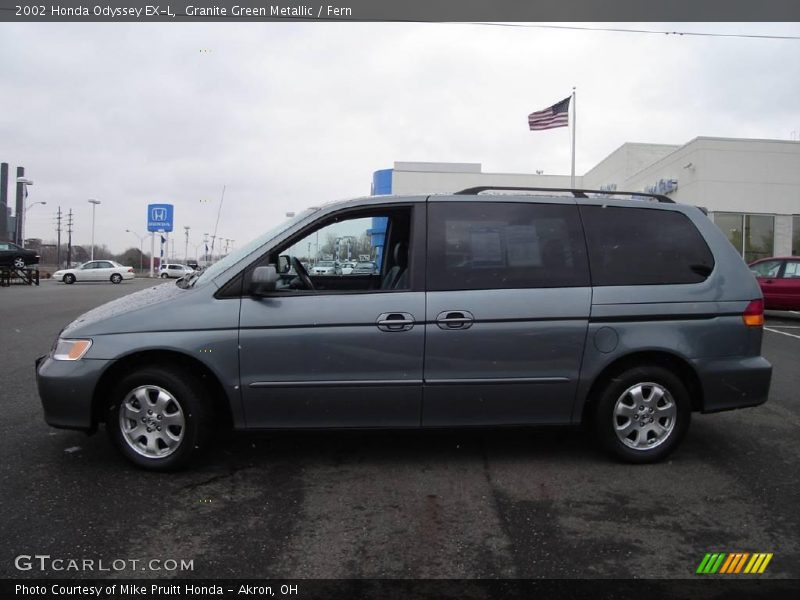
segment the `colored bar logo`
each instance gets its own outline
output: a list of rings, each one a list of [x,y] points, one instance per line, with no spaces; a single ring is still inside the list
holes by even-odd
[[[773,553],[706,553],[703,559],[696,570],[696,574],[762,574],[773,557]]]

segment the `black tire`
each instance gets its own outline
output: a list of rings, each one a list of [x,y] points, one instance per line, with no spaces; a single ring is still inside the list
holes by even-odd
[[[125,376],[115,388],[106,415],[106,430],[112,442],[125,457],[139,467],[154,471],[172,471],[185,467],[199,451],[205,449],[213,431],[211,403],[199,379],[186,370],[173,367],[142,366]],[[141,397],[142,390],[149,408],[145,409],[136,398]],[[178,421],[177,414],[184,420],[181,429],[168,423]],[[161,392],[165,392],[170,399],[161,405],[157,400],[162,397]],[[136,419],[120,417],[121,410],[127,416],[136,415]],[[164,440],[174,441],[174,447],[168,448]],[[139,414],[148,422],[139,424]],[[127,402],[134,412],[122,406]],[[148,436],[153,445],[147,445]],[[141,396],[133,396],[135,391]]]
[[[115,273],[111,275],[110,279],[111,283],[116,284],[120,284],[123,279],[124,278],[120,275],[121,274]]]
[[[165,279],[169,277],[167,273],[163,273],[159,276],[164,279]]]
[[[21,269],[25,268],[26,264],[24,257],[18,256],[13,258],[13,267],[17,269]]]
[[[687,388],[673,372],[661,366],[644,365],[628,369],[611,378],[600,390],[594,405],[593,426],[597,438],[601,445],[615,457],[626,462],[640,464],[660,461],[675,450],[688,429],[691,417],[691,403]]]
[[[65,275],[64,274],[63,281],[65,284],[71,284],[75,283],[76,279],[74,275],[69,273]]]

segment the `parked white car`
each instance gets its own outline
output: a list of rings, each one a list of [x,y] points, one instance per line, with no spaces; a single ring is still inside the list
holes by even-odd
[[[162,265],[160,269],[160,278],[181,278],[194,272],[194,270],[186,265],[170,263]]]
[[[125,266],[113,261],[107,260],[97,260],[84,263],[75,268],[65,269],[57,271],[53,274],[53,279],[62,281],[66,284],[71,284],[77,281],[81,282],[90,281],[109,281],[112,283],[117,284],[124,280],[135,279],[135,272],[133,267]]]
[[[351,274],[352,271],[355,266],[355,262],[351,262],[347,261],[349,262],[343,262],[341,265],[341,274],[343,275],[347,275]]]

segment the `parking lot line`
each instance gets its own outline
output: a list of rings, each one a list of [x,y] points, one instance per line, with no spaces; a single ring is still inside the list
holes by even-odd
[[[798,335],[766,327],[764,329],[767,331],[784,335],[799,339],[800,339],[800,335]]]

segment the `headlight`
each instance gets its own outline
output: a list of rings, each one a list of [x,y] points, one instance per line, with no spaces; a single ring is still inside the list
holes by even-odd
[[[92,340],[59,339],[53,354],[53,359],[57,360],[74,361],[81,359],[92,345]]]

